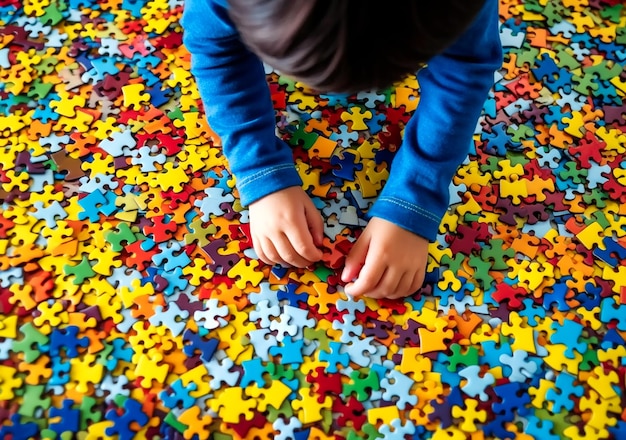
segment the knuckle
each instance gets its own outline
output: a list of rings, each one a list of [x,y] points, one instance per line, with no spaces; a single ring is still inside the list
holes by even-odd
[[[423,275],[419,277],[418,277],[412,285],[411,287],[412,293],[415,292],[420,289],[423,285],[425,280],[425,276]]]
[[[275,214],[277,215],[276,220],[277,225],[286,225],[301,224],[298,220],[298,214],[293,210],[289,209],[287,210],[283,210]]]
[[[397,299],[398,298],[404,298],[412,294],[413,292],[413,290],[409,288],[401,290],[397,290],[394,294],[393,297]]]
[[[309,249],[305,249],[302,256],[309,261],[313,261],[318,257],[317,252],[318,251],[314,248],[307,248]]]
[[[385,298],[389,298],[393,296],[396,292],[395,290],[386,288],[388,289],[381,289],[380,292],[381,297]]]
[[[379,276],[370,272],[371,271],[367,271],[366,273],[359,277],[359,280],[364,287],[368,286],[371,287],[375,286],[379,280]]]
[[[307,265],[307,264],[299,255],[292,253],[288,254],[290,255],[283,255],[283,259],[289,264],[296,267],[303,267]]]
[[[368,297],[376,299],[383,299],[387,297],[385,296],[381,290],[376,290],[365,295],[368,296]]]
[[[287,250],[287,251],[282,252],[281,257],[286,261],[290,262],[294,262],[298,260],[299,259],[297,254],[295,251],[291,250]]]
[[[297,255],[297,253],[294,249],[299,249],[304,253],[308,252],[309,251],[309,247],[305,240],[303,238],[299,237],[291,237],[290,240],[291,246],[294,248],[289,252],[295,255]]]
[[[266,263],[268,263],[268,258],[267,256],[259,246],[254,246],[254,250],[257,255],[259,259]]]
[[[273,263],[280,262],[280,257],[277,253],[273,251],[270,251],[265,254],[268,259]]]

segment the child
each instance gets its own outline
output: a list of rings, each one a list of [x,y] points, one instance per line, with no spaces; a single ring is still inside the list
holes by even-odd
[[[321,259],[323,219],[303,190],[288,145],[275,137],[275,118],[262,62],[322,92],[348,92],[384,87],[419,69],[420,104],[405,129],[403,143],[393,162],[390,177],[368,215],[370,220],[348,256],[342,273],[346,294],[379,298],[402,298],[421,288],[425,274],[429,241],[434,239],[449,201],[448,187],[457,167],[466,157],[474,129],[496,69],[501,65],[497,0],[420,0],[391,2],[367,0],[186,0],[183,22],[185,44],[191,53],[192,71],[195,75],[210,125],[221,138],[224,152],[236,180],[242,204],[249,205],[251,235],[256,253],[264,262],[305,267]]]

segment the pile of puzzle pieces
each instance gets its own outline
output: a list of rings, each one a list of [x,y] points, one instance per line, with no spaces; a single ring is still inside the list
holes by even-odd
[[[450,186],[451,206],[430,249],[428,283],[405,302],[347,298],[338,278],[345,256],[365,224],[363,217],[387,179],[389,165],[419,96],[416,77],[382,91],[346,96],[311,95],[303,86],[266,69],[277,116],[277,133],[290,142],[304,186],[325,217],[324,260],[309,271],[271,267],[258,262],[247,237],[249,223],[215,136],[206,123],[181,36],[182,0],[0,0],[0,438],[27,438],[316,439],[625,439],[626,427],[626,10],[620,0],[500,0],[504,61],[475,132],[471,153]]]

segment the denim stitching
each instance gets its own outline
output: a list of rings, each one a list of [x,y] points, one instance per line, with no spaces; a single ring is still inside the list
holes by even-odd
[[[260,171],[239,181],[239,188],[243,187],[253,182],[274,172],[279,171],[293,167],[293,165],[289,164],[285,164],[274,167]]]
[[[409,210],[421,215],[431,220],[436,222],[441,221],[435,214],[409,202],[393,197],[384,197],[379,199],[379,201],[388,201],[388,202]]]

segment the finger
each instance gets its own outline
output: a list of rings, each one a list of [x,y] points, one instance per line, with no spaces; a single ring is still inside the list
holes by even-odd
[[[318,210],[312,204],[305,207],[305,213],[309,230],[312,236],[315,247],[321,247],[323,242],[324,221]]]
[[[276,248],[273,243],[269,238],[265,238],[262,242],[262,247],[265,257],[266,255],[267,260],[263,260],[269,264],[274,265],[276,264],[287,265],[285,261],[281,257],[280,253]]]
[[[308,261],[308,265],[320,260],[323,255],[321,250],[315,245],[313,236],[308,228],[296,227],[288,238],[287,237],[292,247],[297,252],[298,256],[307,261]]]
[[[408,273],[405,273],[401,276],[396,285],[393,292],[390,294],[389,298],[394,299],[398,299],[406,297],[412,293],[412,288],[414,281],[414,277],[412,272]]]
[[[342,273],[341,278],[343,282],[350,282],[357,278],[362,270],[366,260],[370,242],[369,237],[364,234],[357,241],[347,256]]]
[[[368,258],[358,274],[356,281],[347,285],[346,288],[346,293],[352,296],[360,296],[370,294],[378,289],[378,287],[384,276],[387,266],[379,261],[374,262],[372,258]]]
[[[262,244],[262,240],[257,236],[251,233],[252,237],[252,242],[253,248],[258,258],[262,261],[267,264],[273,264],[266,254],[265,253]]]
[[[392,268],[388,268],[384,273],[378,285],[370,292],[365,294],[365,296],[378,299],[395,299],[398,295],[398,290],[403,274]]]
[[[422,271],[417,271],[415,275],[414,276],[413,283],[411,287],[411,291],[412,290],[410,294],[413,294],[422,288],[425,278],[425,273]]]
[[[273,243],[281,259],[291,266],[300,267],[305,267],[311,264],[312,261],[304,257],[299,253],[298,248],[301,247],[297,244],[294,246],[285,234],[281,234]]]

